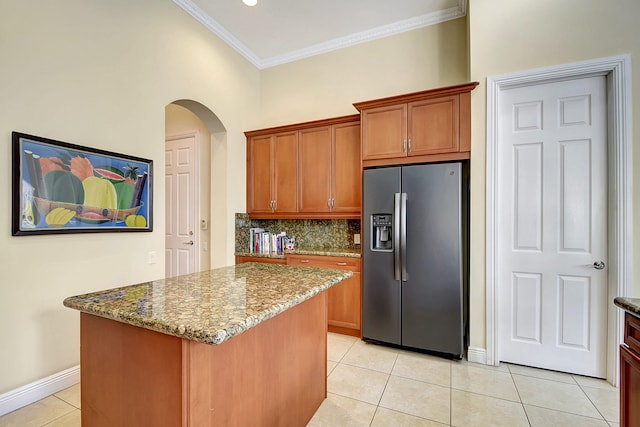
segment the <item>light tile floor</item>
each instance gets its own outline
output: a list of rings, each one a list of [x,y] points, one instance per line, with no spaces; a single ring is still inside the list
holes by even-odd
[[[563,426],[600,427],[619,426],[619,390],[603,380],[509,364],[493,367],[461,361],[453,361],[422,354],[369,344],[354,338],[335,334],[328,334],[328,396],[307,426],[405,426],[409,427],[428,426],[510,427],[525,426]]]
[[[489,427],[546,426],[619,427],[619,390],[602,380],[508,364],[492,367],[461,361],[451,361],[431,356],[365,343],[355,338],[334,334],[328,334],[328,396],[307,426],[367,426],[378,427],[395,426],[418,427],[452,426]],[[0,418],[0,427],[19,426],[80,427],[80,391],[77,385]]]

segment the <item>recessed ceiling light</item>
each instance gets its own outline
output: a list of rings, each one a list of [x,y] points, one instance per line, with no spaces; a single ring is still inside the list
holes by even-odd
[[[255,6],[257,4],[257,0],[242,0],[245,5],[250,6]]]

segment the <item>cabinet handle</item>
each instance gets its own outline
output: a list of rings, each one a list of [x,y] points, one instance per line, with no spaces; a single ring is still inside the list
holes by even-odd
[[[336,265],[341,266],[347,266],[347,263],[345,262],[336,262]]]
[[[405,138],[403,141],[403,152],[407,152],[407,141]]]
[[[335,208],[335,198],[333,198],[332,201],[332,209]]]
[[[273,200],[273,211],[276,211],[277,209],[277,200]]]
[[[311,261],[307,259],[303,259],[299,261],[302,263],[308,263]]]
[[[329,198],[327,202],[327,205],[330,210],[331,208],[331,200],[333,199]]]
[[[408,152],[412,152],[412,141],[410,138],[408,141]]]

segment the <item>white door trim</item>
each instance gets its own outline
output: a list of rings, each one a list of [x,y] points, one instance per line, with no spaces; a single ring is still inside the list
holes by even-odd
[[[193,137],[194,141],[195,162],[194,167],[195,183],[194,181],[195,202],[194,211],[195,209],[196,217],[194,223],[194,234],[195,260],[195,272],[200,271],[200,258],[201,254],[200,245],[200,196],[200,160],[201,156],[200,147],[200,132],[196,130],[165,136],[165,147],[167,142],[186,138]]]
[[[632,228],[632,174],[631,83],[631,59],[630,54],[612,57],[487,77],[486,198],[486,365],[497,365],[499,361],[498,331],[499,327],[496,280],[498,268],[497,247],[499,227],[496,223],[496,214],[498,206],[497,181],[498,107],[501,91],[510,88],[554,82],[597,75],[607,75],[608,121],[608,204],[609,208],[608,241],[609,260],[608,275],[609,286],[607,364],[607,380],[614,385],[618,385],[618,350],[623,338],[623,312],[613,305],[613,297],[618,296],[628,296],[633,277]]]

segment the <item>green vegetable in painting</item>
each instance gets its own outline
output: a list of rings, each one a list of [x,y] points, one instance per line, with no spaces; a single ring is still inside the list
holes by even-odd
[[[48,199],[52,201],[63,202],[78,204],[82,204],[85,196],[83,185],[79,178],[70,172],[58,170],[54,170],[47,173],[44,177],[44,182]]]
[[[134,188],[130,184],[124,181],[121,181],[114,184],[116,190],[117,196],[117,209],[127,209],[131,206],[132,198],[133,200]]]

